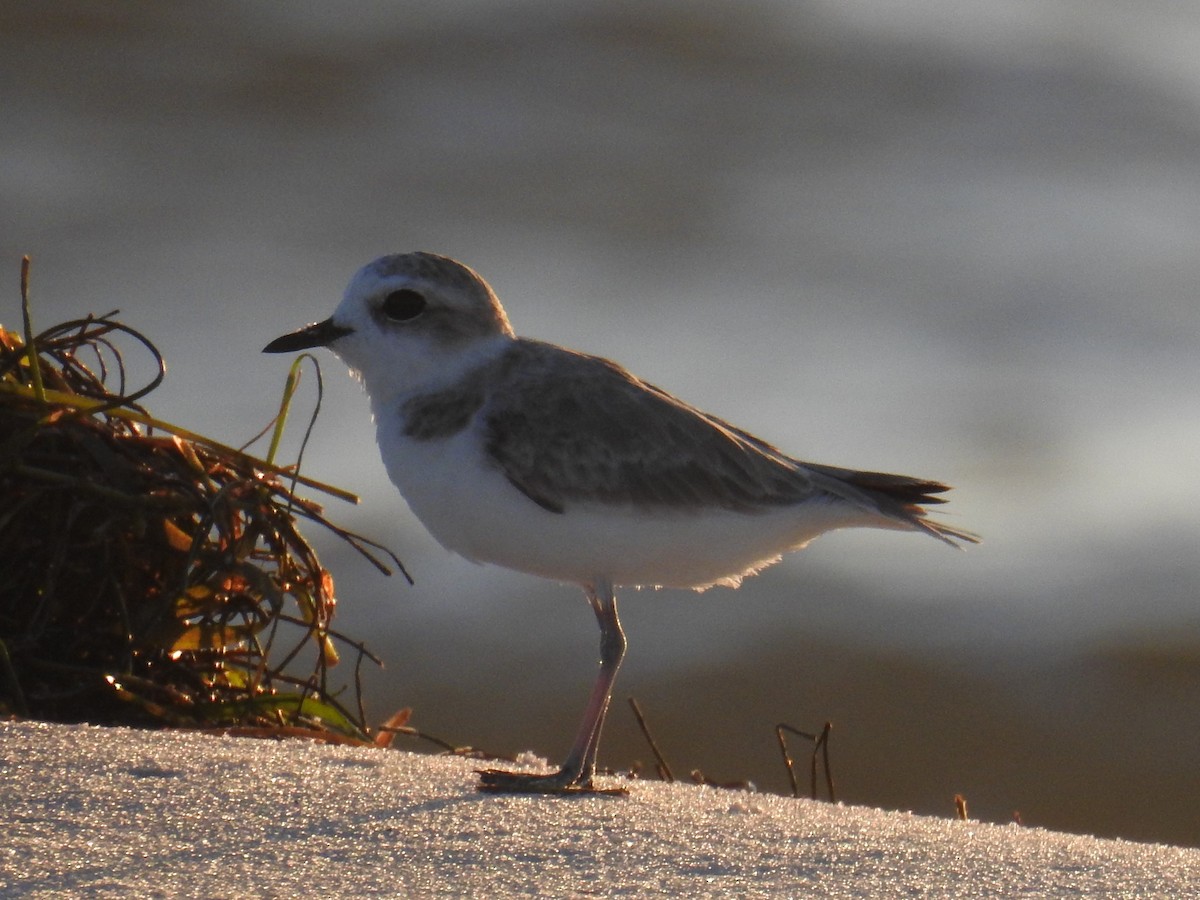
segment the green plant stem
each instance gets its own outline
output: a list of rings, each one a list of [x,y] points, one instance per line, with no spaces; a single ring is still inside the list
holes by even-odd
[[[285,429],[291,402],[299,383],[300,375],[300,366],[306,354],[302,354],[294,360],[289,370],[281,400],[279,412],[276,418],[271,440],[266,458],[268,464],[273,464]]]
[[[44,404],[46,400],[45,391],[42,379],[39,360],[33,337],[33,332],[29,298],[29,282],[31,262],[31,258],[26,254],[22,259],[20,283],[22,306],[24,335],[26,352],[30,367],[34,393],[39,402]]]

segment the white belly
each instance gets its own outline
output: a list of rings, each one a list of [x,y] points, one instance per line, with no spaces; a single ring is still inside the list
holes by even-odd
[[[603,576],[616,585],[704,588],[717,584],[736,586],[743,577],[777,561],[784,552],[801,547],[825,531],[853,525],[888,526],[879,519],[838,501],[814,502],[755,514],[689,509],[651,511],[574,502],[561,514],[540,507],[508,482],[502,472],[484,462],[480,443],[469,428],[446,440],[416,441],[381,428],[378,439],[386,468],[416,516],[444,547],[469,559],[565,582],[588,584]]]

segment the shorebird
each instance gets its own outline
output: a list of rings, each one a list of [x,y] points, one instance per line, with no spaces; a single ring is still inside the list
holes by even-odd
[[[825,532],[850,526],[919,531],[953,546],[977,542],[976,535],[928,518],[925,510],[949,487],[937,481],[802,462],[750,434],[640,379],[612,361],[516,335],[495,293],[473,269],[443,255],[415,252],[381,257],[356,272],[332,317],[275,339],[263,349],[274,354],[328,346],[360,378],[369,396],[384,466],[414,513],[443,547],[468,559],[581,586],[600,626],[600,668],[573,745],[561,769],[548,775],[492,770],[481,772],[481,790],[565,793],[593,791],[599,737],[627,643],[617,614],[617,586],[701,588],[733,586]]]

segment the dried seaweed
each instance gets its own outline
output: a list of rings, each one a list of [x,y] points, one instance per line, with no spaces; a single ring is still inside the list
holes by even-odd
[[[344,497],[350,496],[240,451],[153,418],[140,403],[162,381],[166,364],[151,340],[116,319],[114,313],[65,322],[31,338],[27,298],[25,336],[0,328],[0,711],[53,720],[173,726],[300,729],[368,740],[359,673],[364,660],[379,662],[364,646],[332,628],[336,603],[332,578],[298,528],[300,519],[328,528],[385,572],[403,565],[389,550],[329,522],[319,505],[294,493],[297,482]],[[355,655],[353,688],[332,689],[329,669],[339,660],[339,648]],[[132,387],[128,355],[136,347],[153,374],[141,386]]]

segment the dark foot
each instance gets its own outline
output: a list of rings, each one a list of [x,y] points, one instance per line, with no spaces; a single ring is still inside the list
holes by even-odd
[[[496,769],[476,770],[480,777],[478,791],[496,793],[529,793],[563,795],[610,795],[623,796],[628,795],[628,790],[620,787],[612,788],[596,788],[591,778],[584,779],[563,771],[547,775],[510,772]]]

